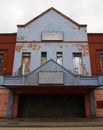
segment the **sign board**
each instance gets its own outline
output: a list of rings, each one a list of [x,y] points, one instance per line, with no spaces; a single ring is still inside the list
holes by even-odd
[[[63,39],[63,33],[61,32],[42,32],[42,40],[47,41],[45,40],[50,41],[62,41]]]
[[[63,84],[63,72],[39,72],[39,84]]]
[[[98,101],[96,102],[97,104],[97,109],[103,109],[103,100]]]

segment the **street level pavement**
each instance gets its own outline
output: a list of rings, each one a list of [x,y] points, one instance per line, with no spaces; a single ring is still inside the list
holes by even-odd
[[[15,119],[0,119],[0,130],[103,130],[103,118],[71,118],[67,119],[65,118],[60,119],[62,118],[57,119],[51,118],[52,119],[48,118],[19,118]]]
[[[30,127],[18,127],[20,128],[16,127],[10,127],[6,128],[8,127],[2,127],[4,128],[0,128],[0,130],[103,130],[103,127],[51,127],[53,128],[49,127],[41,127],[37,128],[33,127],[32,128]]]

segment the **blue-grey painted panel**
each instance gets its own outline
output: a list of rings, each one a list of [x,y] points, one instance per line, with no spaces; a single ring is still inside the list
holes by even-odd
[[[8,111],[7,116],[10,120],[12,118],[12,114],[13,106],[13,100],[14,94],[12,89],[10,89],[9,97],[8,102]]]
[[[96,117],[96,110],[95,105],[94,92],[92,89],[90,92],[90,103],[91,113],[91,117]]]
[[[103,87],[103,75],[100,75],[98,81],[99,79],[99,85],[102,85]]]
[[[49,61],[45,64],[41,66],[35,70],[30,73],[30,74],[25,77],[25,84],[38,84],[39,80],[39,72],[63,72],[64,74],[63,75],[64,85],[77,85],[78,83],[78,77],[74,75],[63,67],[52,60]]]
[[[98,85],[99,85],[98,82],[98,77],[91,77],[93,76],[89,77],[88,76],[86,77],[79,77],[79,85],[95,85],[93,86]]]
[[[50,60],[45,64],[40,66],[36,69],[28,74],[21,77],[14,77],[16,76],[8,77],[4,77],[4,81],[3,85],[13,85],[11,86],[16,85],[20,86],[24,85],[22,86],[27,85],[25,86],[30,85],[28,86],[33,85],[34,85],[38,86],[39,84],[39,72],[50,72],[48,73],[52,72],[50,73],[55,72],[63,72],[63,76],[64,86],[83,86],[81,87],[86,86],[100,86],[102,87],[103,85],[101,84],[101,80],[99,80],[103,78],[102,76],[98,76],[92,77],[94,76],[88,76],[82,77],[78,75],[76,75],[72,73],[68,70],[62,66],[60,65],[56,62],[51,59],[52,60]]]
[[[73,55],[72,57],[73,52],[81,52],[83,57],[83,64],[81,67],[82,73],[85,72],[84,75],[90,76],[91,74],[90,62],[89,51],[87,35],[86,28],[85,26],[80,26],[77,24],[59,14],[54,10],[51,10],[44,15],[43,15],[26,26],[21,28],[22,27],[18,27],[17,36],[17,41],[16,45],[14,61],[13,70],[13,75],[18,75],[18,71],[21,66],[22,56],[22,52],[29,52],[31,53],[30,72],[32,71],[41,65],[41,52],[43,52],[43,51],[47,52],[47,61],[51,59],[52,59],[55,61],[57,60],[56,53],[58,52],[62,52],[63,54],[63,66],[67,69],[73,73],[74,73],[73,62]],[[43,42],[41,37],[43,32],[51,32],[49,33],[56,32],[62,32],[63,36],[63,42]]]
[[[22,84],[22,77],[17,77],[13,76],[9,77],[11,76],[7,77],[8,76],[4,77],[4,85],[12,85],[19,84],[17,85]]]
[[[51,72],[47,71],[49,72],[39,72],[39,84],[52,84],[50,85],[54,84],[58,84],[61,85],[59,84],[63,85],[64,84],[63,77],[63,72],[59,72],[55,71],[56,72],[51,71],[53,72],[49,71]]]
[[[2,85],[4,80],[4,77],[2,76],[0,76],[0,85]]]

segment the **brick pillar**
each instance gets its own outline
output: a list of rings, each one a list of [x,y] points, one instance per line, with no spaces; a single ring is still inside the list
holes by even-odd
[[[87,94],[85,96],[85,114],[86,118],[88,118],[92,115],[91,114],[90,111],[91,113],[90,106],[90,96],[91,95]]]
[[[14,98],[13,111],[13,118],[17,118],[18,114],[18,108],[19,96],[18,94],[14,94]]]

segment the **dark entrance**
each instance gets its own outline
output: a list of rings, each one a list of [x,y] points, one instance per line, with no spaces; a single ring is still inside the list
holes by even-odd
[[[85,114],[84,105],[84,96],[82,95],[21,95],[19,101],[19,117],[83,117],[85,116],[84,112]]]

